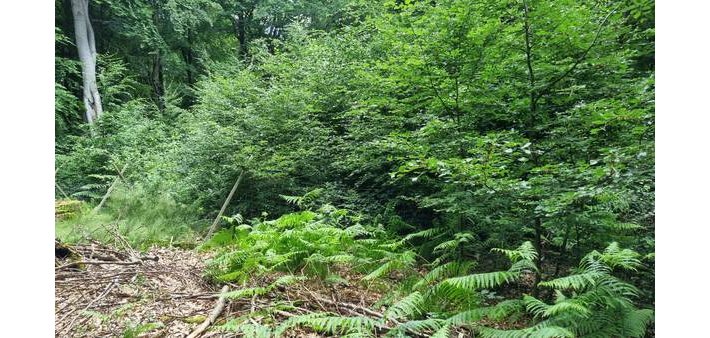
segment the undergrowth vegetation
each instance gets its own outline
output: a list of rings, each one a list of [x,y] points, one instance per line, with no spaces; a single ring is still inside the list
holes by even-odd
[[[249,333],[259,336],[281,335],[292,328],[299,327],[333,335],[353,337],[373,337],[379,334],[390,337],[426,336],[448,337],[454,332],[466,332],[493,338],[524,337],[643,337],[653,317],[652,309],[639,309],[633,304],[639,295],[639,289],[614,275],[637,272],[643,264],[638,253],[629,249],[623,249],[615,241],[602,251],[593,251],[585,255],[569,275],[554,278],[544,281],[539,281],[538,254],[531,242],[525,242],[515,249],[493,248],[493,252],[505,257],[510,264],[506,270],[474,272],[476,261],[452,261],[429,264],[430,271],[422,274],[414,268],[417,259],[416,248],[405,243],[414,236],[399,241],[388,238],[381,228],[361,224],[362,219],[348,211],[327,204],[313,211],[303,211],[284,215],[274,220],[254,219],[245,223],[241,216],[227,218],[230,226],[217,234],[200,248],[216,252],[216,256],[208,262],[207,275],[222,282],[235,281],[243,283],[259,275],[287,273],[265,287],[244,287],[225,294],[230,299],[258,297],[311,277],[325,282],[343,280],[338,271],[358,271],[361,280],[352,282],[368,285],[379,282],[387,296],[379,303],[386,308],[381,317],[359,316],[343,316],[326,312],[316,312],[292,317],[280,324],[271,326],[255,325],[244,318],[238,318],[219,328],[227,331]],[[509,300],[495,294],[505,288],[515,291],[506,292]],[[274,309],[288,310],[291,305],[287,302]],[[499,329],[502,322],[504,326],[521,327],[517,329]],[[300,202],[300,198],[290,197],[291,202]]]
[[[380,315],[344,317],[334,313],[290,313],[294,305],[283,299],[267,307],[271,313],[288,312],[292,315],[281,324],[236,317],[219,327],[249,336],[267,336],[305,328],[337,336],[450,336],[460,333],[486,337],[633,337],[653,335],[655,224],[655,34],[653,1],[444,0],[440,1],[349,0],[327,1],[111,0],[89,1],[97,49],[97,82],[105,110],[95,122],[83,123],[82,63],[77,61],[70,0],[57,0],[55,111],[56,145],[57,236],[64,242],[125,238],[132,246],[145,248],[153,244],[198,247],[212,256],[205,273],[212,281],[242,286],[228,295],[233,299],[263,297],[310,280],[373,286],[380,294]],[[223,229],[203,239],[214,219]],[[256,276],[270,280],[266,285],[249,285]]]
[[[56,236],[69,243],[81,243],[93,240],[105,242],[111,242],[120,237],[124,238],[133,248],[145,249],[152,245],[171,245],[193,247],[197,244],[198,230],[194,225],[194,212],[186,206],[177,204],[171,199],[165,196],[148,198],[136,191],[131,191],[123,187],[119,187],[112,193],[111,198],[99,211],[94,205],[85,204],[71,217],[57,220],[55,228]]]
[[[385,239],[386,234],[381,226],[361,225],[361,216],[349,210],[335,208],[331,204],[326,204],[313,211],[308,210],[284,215],[274,220],[253,219],[244,223],[241,216],[226,218],[230,226],[222,230],[200,247],[204,250],[213,250],[217,255],[208,263],[207,274],[221,281],[246,281],[250,276],[277,271],[302,274],[335,280],[343,278],[330,268],[339,265],[346,265],[356,271],[363,272],[370,271],[364,280],[372,280],[383,276],[393,271],[411,269],[415,262],[414,251],[397,251],[395,241]],[[301,201],[291,197],[290,201]]]

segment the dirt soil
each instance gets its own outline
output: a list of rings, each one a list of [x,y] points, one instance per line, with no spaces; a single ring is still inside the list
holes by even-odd
[[[132,337],[136,336],[167,337],[183,337],[189,334],[210,312],[215,305],[218,287],[206,281],[202,276],[203,266],[207,256],[193,251],[171,248],[152,248],[145,253],[123,252],[94,243],[90,245],[70,247],[72,251],[69,257],[59,257],[55,270],[55,336],[60,337]],[[145,335],[140,331],[150,331],[151,335]],[[72,264],[77,261],[88,262]]]
[[[55,337],[185,337],[195,330],[210,314],[217,305],[221,286],[203,278],[204,266],[210,255],[193,250],[155,247],[139,254],[126,246],[122,250],[97,243],[69,246],[56,241],[55,246]],[[235,318],[248,318],[249,322],[272,326],[296,315],[323,311],[348,316],[358,315],[377,316],[382,312],[374,304],[381,296],[374,287],[351,283],[326,284],[316,279],[310,279],[299,283],[275,290],[266,295],[249,299],[230,300],[216,321],[199,337],[240,337],[244,335],[217,331],[215,327]],[[251,286],[266,286],[280,276],[275,274],[251,279],[246,285],[228,284],[230,291]],[[295,328],[286,332],[285,337],[322,337],[307,330]],[[348,271],[338,271],[346,280],[358,280],[361,276],[350,276]],[[288,312],[275,309],[274,304],[288,304]]]

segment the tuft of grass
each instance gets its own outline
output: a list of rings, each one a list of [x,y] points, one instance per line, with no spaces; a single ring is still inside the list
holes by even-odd
[[[73,218],[57,219],[55,223],[56,236],[66,243],[79,243],[95,240],[102,242],[112,242],[118,233],[128,241],[134,248],[145,249],[153,245],[164,245],[194,246],[196,242],[196,233],[194,227],[196,213],[191,207],[177,204],[168,196],[160,196],[156,198],[147,198],[140,190],[130,191],[126,189],[120,189],[113,193],[104,207],[97,212],[93,212],[94,205],[83,204],[80,211]]]

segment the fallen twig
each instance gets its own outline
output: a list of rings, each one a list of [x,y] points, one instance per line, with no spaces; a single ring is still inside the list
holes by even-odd
[[[95,298],[88,304],[83,308],[82,312],[87,310],[95,303],[100,300],[104,297],[110,292],[112,288],[118,284],[118,280],[116,279],[111,282],[101,294]],[[77,315],[70,323],[65,330],[67,333],[71,332],[72,327],[73,329],[74,324],[79,317]],[[65,317],[69,315],[71,313],[70,311]]]
[[[372,310],[371,309],[354,304],[345,302],[338,302],[332,301],[328,299],[320,297],[315,294],[311,293],[312,297],[317,301],[319,301],[333,305],[337,307],[340,306],[348,308],[353,310],[360,311],[378,318],[384,318],[384,315],[382,313]],[[396,321],[394,322],[399,324]]]
[[[131,265],[142,264],[142,262],[140,261],[78,261],[70,263],[55,268],[55,271],[60,270],[65,268],[82,264],[89,265]]]
[[[226,301],[225,293],[229,290],[229,286],[225,285],[221,290],[221,294],[216,306],[208,318],[201,324],[190,334],[186,338],[194,338],[198,337],[213,323],[214,323],[225,307]]]

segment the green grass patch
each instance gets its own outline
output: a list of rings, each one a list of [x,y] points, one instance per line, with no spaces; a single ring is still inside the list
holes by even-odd
[[[196,242],[196,212],[187,206],[177,204],[173,200],[166,196],[148,199],[138,191],[117,190],[109,199],[103,208],[97,212],[93,211],[94,205],[88,204],[83,204],[78,214],[71,218],[59,219],[55,222],[55,235],[64,242],[71,243],[84,243],[90,240],[96,240],[104,243],[115,241],[117,233],[124,237],[135,249],[145,249],[155,244],[166,246],[174,245],[192,247]]]

